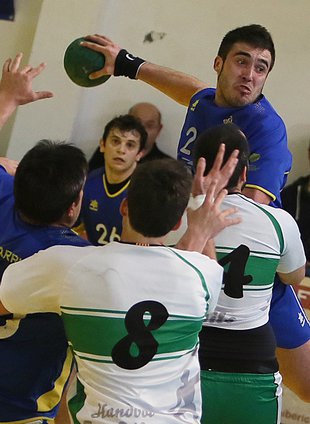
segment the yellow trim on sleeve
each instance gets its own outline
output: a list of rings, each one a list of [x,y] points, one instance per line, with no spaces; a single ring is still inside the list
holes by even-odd
[[[276,200],[276,196],[267,190],[259,186],[252,184],[246,184],[245,187],[248,188],[256,189],[268,195],[273,201]]]

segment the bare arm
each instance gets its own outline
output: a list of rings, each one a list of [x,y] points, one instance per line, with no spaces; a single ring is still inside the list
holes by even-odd
[[[283,284],[298,284],[304,279],[305,275],[305,266],[303,266],[289,273],[282,273],[278,272],[278,275]]]
[[[234,208],[223,210],[220,209],[221,204],[227,192],[224,188],[227,184],[238,162],[238,150],[234,150],[225,164],[222,167],[225,150],[225,146],[222,142],[220,146],[212,168],[206,176],[204,174],[206,163],[205,159],[201,157],[197,163],[196,172],[193,182],[192,193],[195,196],[202,194],[206,196],[202,205],[197,210],[187,209],[187,221],[188,225],[187,230],[176,246],[181,249],[194,250],[204,253],[212,258],[216,257],[213,240],[212,239],[221,231],[228,226],[237,224],[242,220],[238,217],[230,217],[238,211]]]
[[[138,79],[150,85],[156,89],[162,92],[177,102],[183,105],[188,106],[193,95],[197,92],[208,87],[205,83],[192,76],[175,70],[151,63],[145,63],[140,69],[138,75]]]
[[[214,239],[210,239],[206,244],[202,252],[205,255],[212,259],[217,260],[216,251],[215,246]]]
[[[225,150],[225,144],[222,143],[220,146],[213,165],[211,170],[206,176],[204,175],[206,164],[204,157],[200,157],[197,163],[195,177],[193,181],[192,192],[193,197],[198,195],[207,193],[212,182],[216,181],[215,195],[217,195],[222,189],[226,187],[230,178],[233,173],[238,162],[238,156],[239,152],[238,150],[234,150],[224,165],[222,167]]]
[[[138,71],[137,79],[141,80],[157,89],[179,103],[188,106],[192,96],[197,92],[207,87],[205,83],[192,76],[175,70],[151,63],[145,62]],[[116,58],[121,49],[121,47],[105,36],[96,34],[85,38],[89,41],[81,43],[84,46],[98,52],[102,53],[105,57],[105,66],[100,70],[91,74],[91,78],[98,78],[104,75],[114,75],[115,63]]]
[[[52,97],[53,93],[46,91],[39,91],[37,92],[33,90],[32,85],[33,80],[43,71],[46,65],[42,62],[39,66],[34,68],[29,65],[20,70],[20,65],[22,58],[22,53],[18,53],[14,59],[7,59],[3,65],[2,76],[0,83],[0,129],[16,109],[19,105],[23,105],[38,100]]]
[[[279,370],[283,378],[283,383],[305,402],[310,402],[310,381],[309,377],[310,373],[310,339],[302,345],[292,349],[277,348],[276,354],[279,364]]]
[[[215,194],[217,182],[215,181],[211,183],[211,184],[207,194],[203,203],[198,209],[194,210],[188,208],[187,213],[187,218],[188,226],[186,232],[176,246],[179,249],[203,252],[207,243],[217,235],[221,231],[228,226],[237,224],[241,222],[240,217],[229,217],[237,212],[236,208],[221,210],[220,206],[228,191],[222,190],[216,197]]]

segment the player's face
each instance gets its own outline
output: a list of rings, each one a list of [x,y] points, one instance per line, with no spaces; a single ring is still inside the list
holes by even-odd
[[[142,155],[139,151],[140,147],[140,135],[136,130],[126,131],[122,131],[117,128],[112,128],[105,141],[100,143],[100,150],[104,153],[105,167],[107,172],[112,172],[120,176],[124,179],[131,175],[136,166],[136,164]]]
[[[151,105],[143,105],[135,107],[131,113],[134,116],[139,119],[147,132],[148,136],[144,150],[145,152],[149,152],[152,148],[157,139],[162,128],[162,125],[160,121],[160,117],[157,109]]]
[[[218,56],[215,58],[214,67],[218,75],[215,101],[218,106],[229,107],[240,107],[255,102],[261,93],[269,71],[271,62],[271,53],[265,49],[253,47],[245,43],[235,43],[224,61]]]

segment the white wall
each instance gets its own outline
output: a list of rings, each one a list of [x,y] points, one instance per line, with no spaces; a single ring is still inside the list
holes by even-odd
[[[9,155],[18,158],[41,137],[72,140],[82,147],[89,156],[95,147],[106,122],[117,114],[124,113],[134,102],[146,100],[153,102],[162,110],[164,127],[160,141],[162,148],[171,154],[175,153],[179,132],[186,109],[143,83],[122,78],[112,78],[97,88],[80,88],[71,83],[63,71],[62,61],[64,50],[71,40],[84,34],[99,32],[107,35],[132,52],[152,61],[196,75],[211,85],[215,85],[215,76],[212,65],[220,40],[227,31],[235,27],[251,23],[260,23],[269,29],[275,41],[277,56],[275,67],[268,79],[264,92],[286,122],[290,146],[294,156],[294,164],[290,180],[308,172],[309,168],[306,152],[310,134],[310,125],[308,117],[308,102],[310,98],[310,85],[308,79],[310,64],[309,48],[310,28],[308,21],[310,14],[310,0],[259,0],[241,0],[233,2],[229,0],[132,0],[42,0],[42,7],[32,46],[31,63],[36,64],[44,60],[48,62],[48,67],[35,84],[40,88],[55,91],[55,98],[19,109],[15,120],[8,151]],[[151,43],[143,43],[145,35],[151,31],[167,34],[163,38]]]

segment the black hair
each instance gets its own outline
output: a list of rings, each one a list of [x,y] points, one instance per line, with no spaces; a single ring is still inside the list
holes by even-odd
[[[266,49],[270,52],[271,56],[271,62],[269,71],[271,71],[274,65],[275,59],[275,49],[273,41],[271,35],[266,28],[260,25],[256,24],[253,24],[245,26],[239,27],[228,32],[224,37],[219,47],[218,54],[224,61],[235,43],[242,42],[258,48]]]
[[[191,190],[192,180],[191,174],[183,163],[174,159],[166,158],[151,161],[141,164],[137,167],[132,176],[128,191],[128,210],[130,225],[139,233],[146,237],[160,237],[171,231],[181,218],[188,203]]]
[[[87,162],[84,153],[78,148],[71,144],[67,144],[63,142],[55,142],[48,140],[40,140],[33,148],[28,151],[22,159],[17,168],[14,183],[15,208],[27,219],[38,225],[47,225],[55,223],[60,219],[72,204],[77,199],[84,184],[87,171]]]
[[[210,171],[214,163],[214,161],[221,143],[225,143],[225,152],[223,162],[225,164],[233,151],[237,148],[239,150],[238,161],[237,165],[226,187],[228,189],[234,188],[237,184],[242,172],[243,172],[244,168],[248,166],[249,148],[247,140],[245,136],[241,131],[238,126],[232,123],[227,123],[212,127],[200,134],[194,145],[193,154],[193,163],[195,168],[200,157],[204,157],[206,160],[205,176]]]
[[[102,138],[104,143],[107,138],[111,130],[116,128],[122,131],[137,131],[140,136],[139,153],[144,148],[146,143],[147,137],[147,133],[145,129],[140,120],[129,114],[125,115],[121,115],[116,117],[107,123],[107,125],[105,126]]]

